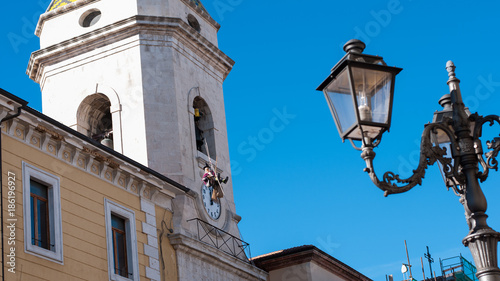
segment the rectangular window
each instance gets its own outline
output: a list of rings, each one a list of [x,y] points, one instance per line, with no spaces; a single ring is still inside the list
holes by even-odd
[[[49,228],[50,230],[49,213],[48,187],[35,181],[31,180],[30,183],[31,211],[31,244],[50,250],[50,235]]]
[[[108,262],[108,267],[110,280],[140,280],[139,273],[137,243],[135,221],[135,213],[131,210],[115,203],[105,198],[105,209],[106,231],[107,242]]]
[[[61,214],[60,183],[59,178],[38,168],[23,162],[23,202],[24,224],[25,252],[62,264],[63,260],[62,225]]]
[[[111,216],[112,222],[113,249],[114,255],[114,268],[115,274],[128,278],[127,255],[126,233],[125,224],[125,220],[117,216],[112,214]]]

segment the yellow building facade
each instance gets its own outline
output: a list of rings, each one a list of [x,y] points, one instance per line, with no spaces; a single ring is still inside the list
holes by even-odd
[[[113,238],[109,237],[111,225],[106,217],[117,215],[126,221],[127,229],[128,257],[127,280],[149,280],[147,269],[156,263],[162,280],[178,280],[175,253],[168,239],[172,227],[172,214],[171,201],[175,196],[190,191],[184,187],[149,173],[147,168],[124,157],[117,157],[103,147],[97,147],[79,134],[72,135],[70,129],[24,105],[19,116],[2,123],[2,166],[4,209],[4,268],[5,280],[121,280],[120,276],[113,276],[114,264],[109,264],[113,257]],[[33,234],[34,217],[33,202],[28,193],[34,181],[48,187],[47,237],[40,238],[49,240],[50,246],[45,246],[32,239],[43,236]],[[1,94],[3,118],[14,115],[21,105]]]

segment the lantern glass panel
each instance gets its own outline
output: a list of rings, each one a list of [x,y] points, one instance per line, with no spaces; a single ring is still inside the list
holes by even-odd
[[[346,67],[324,90],[325,96],[328,102],[341,136],[348,130],[356,123],[356,114],[354,110],[353,99],[351,93],[351,88],[350,86],[347,68]]]
[[[389,72],[353,67],[352,69],[353,83],[357,100],[357,104],[359,113],[360,123],[367,122],[389,124],[391,91],[393,73]]]

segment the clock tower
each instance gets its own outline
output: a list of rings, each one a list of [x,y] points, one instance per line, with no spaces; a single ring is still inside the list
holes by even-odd
[[[207,267],[211,274],[196,276],[194,267],[219,255],[199,240],[199,222],[204,228],[215,226],[217,236],[240,238],[237,224],[241,218],[236,214],[233,196],[222,85],[235,62],[218,49],[217,34],[220,25],[213,20],[199,0],[53,0],[45,13],[41,15],[35,33],[40,39],[41,49],[32,53],[26,74],[41,86],[43,113],[114,150],[178,182],[192,190],[187,195],[177,196],[172,200],[173,228],[169,238],[177,254],[179,280],[234,280],[234,276],[222,270],[223,266],[214,263]],[[202,183],[203,167],[208,164],[224,177],[228,176],[229,180],[223,187],[224,197],[216,201],[206,199],[211,190]],[[254,280],[250,269],[242,265],[246,272],[235,279]]]

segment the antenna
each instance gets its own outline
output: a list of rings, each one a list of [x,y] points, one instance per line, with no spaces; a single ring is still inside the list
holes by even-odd
[[[424,257],[428,260],[431,274],[431,279],[433,278],[432,271],[433,273],[431,263],[435,262],[434,261],[434,260],[431,256],[430,251],[429,253],[429,248],[430,247],[426,246],[427,250],[427,253],[424,253]]]
[[[407,245],[406,240],[404,240],[406,253],[408,262],[409,274],[410,275],[409,278],[411,280],[413,280],[413,278],[412,274],[410,261],[408,253]]]

